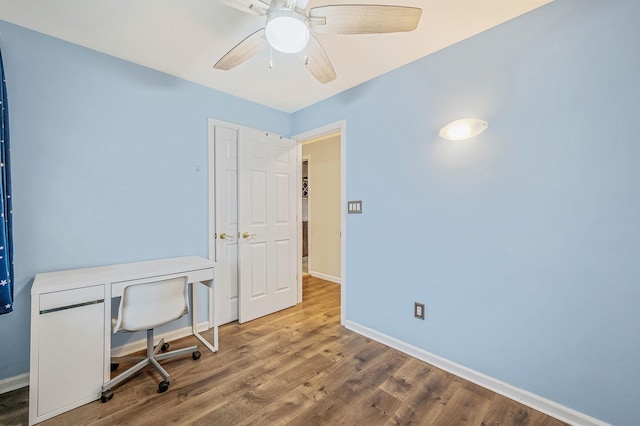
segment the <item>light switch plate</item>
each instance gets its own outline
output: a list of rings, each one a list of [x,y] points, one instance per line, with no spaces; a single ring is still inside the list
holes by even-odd
[[[417,318],[423,320],[425,319],[425,305],[421,303],[415,302],[414,305],[414,314],[415,318]]]
[[[362,202],[361,200],[358,200],[354,201],[348,201],[348,214],[362,214]]]

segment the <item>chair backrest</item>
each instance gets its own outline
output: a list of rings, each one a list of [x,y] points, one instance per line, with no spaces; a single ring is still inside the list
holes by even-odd
[[[129,331],[138,331],[151,329],[178,319],[188,312],[187,280],[186,276],[158,281],[130,284],[124,288],[119,308],[117,321],[113,331],[115,333],[120,330]]]

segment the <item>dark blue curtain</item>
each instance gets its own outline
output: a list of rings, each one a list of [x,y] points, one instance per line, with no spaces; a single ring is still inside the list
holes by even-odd
[[[0,88],[0,107],[1,111],[0,120],[0,170],[1,176],[0,199],[0,219],[2,226],[0,226],[0,315],[8,313],[13,311],[13,297],[14,293],[13,282],[13,255],[12,232],[12,211],[10,165],[9,122],[9,115],[5,77],[1,51],[0,52],[0,76],[2,82]]]

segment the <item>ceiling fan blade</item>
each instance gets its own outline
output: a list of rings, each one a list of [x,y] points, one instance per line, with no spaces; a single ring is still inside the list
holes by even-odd
[[[239,65],[252,57],[263,49],[268,46],[268,42],[265,37],[265,29],[260,29],[249,36],[240,42],[219,60],[214,66],[214,68],[222,70],[229,70]]]
[[[309,15],[309,25],[314,32],[321,33],[348,34],[367,34],[401,32],[411,31],[416,29],[422,13],[421,8],[384,5],[330,5],[312,8]]]
[[[304,58],[306,67],[315,78],[321,83],[325,84],[336,79],[337,75],[328,57],[316,38],[311,33],[306,49],[306,58]],[[300,55],[304,57],[304,50]]]
[[[221,3],[241,11],[255,15],[260,16],[266,15],[269,8],[269,4],[265,2],[258,0],[217,0]]]

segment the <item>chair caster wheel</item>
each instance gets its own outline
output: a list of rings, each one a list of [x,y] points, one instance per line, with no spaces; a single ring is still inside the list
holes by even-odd
[[[194,361],[199,359],[201,357],[201,353],[198,351],[194,351],[192,354],[192,358]]]
[[[163,381],[159,383],[158,388],[158,393],[162,393],[168,390],[169,386],[169,382],[165,381]]]
[[[169,348],[169,343],[164,343],[161,347],[161,351],[164,352],[166,352]]]
[[[112,399],[114,394],[112,390],[108,389],[110,390],[103,391],[100,399],[102,403],[106,403],[108,401]]]
[[[119,367],[119,363],[111,363],[110,368],[112,372],[117,370]]]

